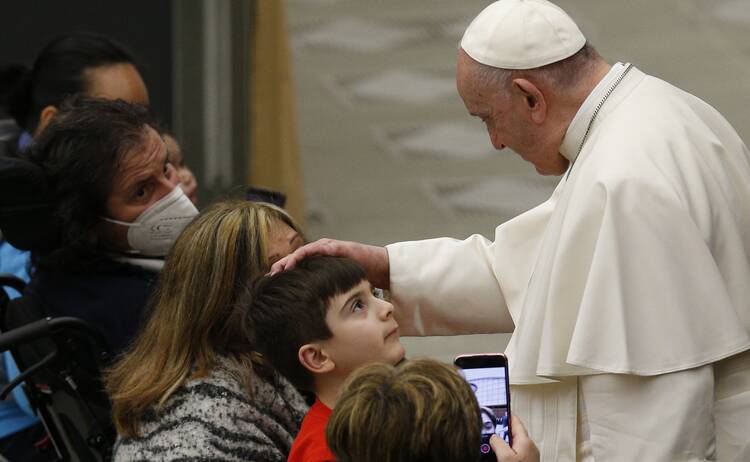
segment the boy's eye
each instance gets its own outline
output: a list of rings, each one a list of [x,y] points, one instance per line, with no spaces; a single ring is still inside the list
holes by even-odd
[[[384,291],[383,290],[379,288],[373,287],[371,292],[372,294],[375,298],[383,300],[385,297]]]
[[[352,307],[352,311],[355,312],[357,312],[362,310],[365,309],[365,305],[359,300],[357,300],[353,303]]]

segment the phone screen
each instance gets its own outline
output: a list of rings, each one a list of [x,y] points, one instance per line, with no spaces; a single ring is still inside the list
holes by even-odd
[[[509,422],[510,418],[510,397],[508,384],[507,363],[503,355],[466,355],[457,357],[455,363],[460,369],[474,392],[479,404],[482,421],[480,451],[483,457],[490,456],[487,460],[496,460],[489,445],[489,438],[493,433],[504,439],[510,445],[511,441]]]

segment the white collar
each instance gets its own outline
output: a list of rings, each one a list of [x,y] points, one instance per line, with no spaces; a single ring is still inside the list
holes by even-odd
[[[134,257],[130,256],[126,256],[118,255],[114,259],[119,262],[129,264],[133,266],[139,267],[148,271],[155,272],[161,271],[166,261],[162,258]]]
[[[566,132],[566,134],[560,147],[560,153],[572,163],[575,162],[582,141],[595,110],[600,101],[605,97],[606,93],[626,68],[626,64],[619,62],[614,64],[605,76],[600,81],[586,98],[572,120]]]

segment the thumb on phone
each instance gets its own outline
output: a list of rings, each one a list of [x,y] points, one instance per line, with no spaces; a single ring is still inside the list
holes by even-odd
[[[500,458],[500,453],[492,443],[492,438],[489,442],[498,455],[498,462],[513,462],[517,461],[530,462],[539,462],[540,459],[539,450],[529,436],[527,431],[521,420],[512,414],[510,426],[513,444],[511,449],[501,438],[497,437],[497,444],[500,448],[504,447],[512,451],[515,458],[507,457],[509,458]]]
[[[489,443],[496,456],[498,462],[516,462],[521,460],[518,455],[503,439],[498,436],[493,434],[489,439]]]

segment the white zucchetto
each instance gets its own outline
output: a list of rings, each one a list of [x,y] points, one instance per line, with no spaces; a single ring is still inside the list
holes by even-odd
[[[461,47],[471,58],[485,65],[506,69],[533,69],[562,60],[576,53],[585,45],[586,40],[575,22],[559,7],[545,0],[498,0],[485,8],[471,23],[466,30],[461,41]]]

